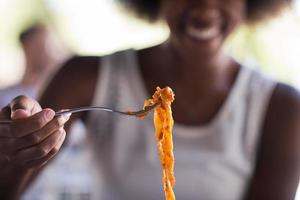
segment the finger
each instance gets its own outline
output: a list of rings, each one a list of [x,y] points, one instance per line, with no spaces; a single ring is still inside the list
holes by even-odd
[[[44,166],[50,159],[54,157],[57,152],[51,150],[46,156],[40,159],[29,161],[25,163],[24,164],[23,166],[27,168],[38,168]]]
[[[52,120],[41,129],[31,134],[25,136],[21,138],[17,146],[18,149],[26,148],[37,144],[41,142],[53,133],[57,131],[61,128],[63,128],[64,124],[69,120],[70,116],[71,115],[62,115],[58,117],[57,117]]]
[[[20,165],[23,165],[28,162],[31,161],[39,159],[41,159],[47,156],[50,151],[57,145],[59,144],[64,137],[65,133],[64,129],[60,129],[60,130],[51,135],[45,140],[41,143],[39,144],[23,150],[19,151],[13,159],[14,162]]]
[[[4,138],[0,138],[0,154],[3,154],[8,155],[16,152],[17,148],[16,150],[16,139],[11,137],[2,137]]]
[[[31,115],[36,113],[36,112],[41,110],[41,108],[39,104],[33,99],[29,97],[25,96],[19,96],[12,100],[11,104],[10,102],[11,114],[11,119],[18,119],[30,116]]]
[[[9,156],[8,156],[5,154],[0,153],[0,163],[1,165],[4,164],[8,163],[10,161]]]
[[[63,128],[64,123],[69,119],[70,115],[63,115],[58,117],[53,119],[53,120],[40,130],[29,135],[25,136],[21,138],[12,137],[8,135],[10,137],[0,137],[0,153],[2,153],[8,155],[13,154],[18,151],[24,148],[26,148],[32,146],[41,142],[44,140],[53,133],[57,131],[59,130],[57,129]],[[6,126],[7,129],[10,126]],[[6,132],[10,132],[8,131],[3,131]]]
[[[44,165],[52,158],[57,154],[61,147],[64,141],[66,136],[65,131],[64,134],[60,140],[54,148],[44,157],[40,159],[34,160],[29,161],[25,163],[25,166],[29,168],[34,167],[40,167]]]
[[[49,109],[45,109],[31,116],[24,119],[20,119],[16,120],[12,123],[10,127],[11,135],[13,137],[17,137],[19,138],[34,132],[42,128],[43,127],[53,119],[55,115],[55,113],[53,110]]]
[[[47,124],[41,129],[33,133],[20,138],[18,138],[14,136],[12,136],[10,129],[10,125],[6,124],[0,124],[0,152],[8,154],[9,153],[13,153],[20,149],[28,147],[41,142],[51,134],[59,129],[63,127],[64,123],[70,118],[70,115],[61,115],[60,117],[54,118]]]
[[[30,111],[23,109],[17,109],[11,112],[11,119],[13,120],[25,118],[31,116],[31,115]]]
[[[11,137],[11,125],[9,124],[1,124],[0,122],[0,139],[3,137]]]

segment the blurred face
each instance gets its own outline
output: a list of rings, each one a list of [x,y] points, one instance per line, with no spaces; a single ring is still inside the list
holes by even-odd
[[[208,56],[213,55],[219,52],[225,40],[235,27],[239,25],[243,21],[245,13],[246,0],[162,0],[161,9],[161,15],[166,21],[170,29],[170,39],[171,43],[176,49],[190,53],[195,53],[200,56]]]
[[[32,73],[47,73],[52,70],[57,66],[53,64],[56,62],[56,58],[50,50],[51,46],[53,46],[52,42],[51,44],[50,36],[46,29],[42,29],[34,33],[28,38],[23,43],[23,47],[25,55],[27,61],[31,64],[27,66],[27,68],[31,68]]]

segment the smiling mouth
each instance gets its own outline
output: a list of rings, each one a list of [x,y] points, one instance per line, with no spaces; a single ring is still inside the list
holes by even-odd
[[[221,35],[223,26],[222,27],[223,21],[220,12],[214,9],[208,9],[200,12],[200,10],[196,10],[190,13],[184,21],[184,27],[185,32],[189,37],[195,39],[193,40],[206,41],[211,40]]]
[[[220,35],[221,33],[221,29],[219,25],[217,24],[213,24],[209,26],[200,27],[199,25],[198,27],[193,25],[188,25],[186,28],[186,34],[192,38],[203,41],[210,40]]]

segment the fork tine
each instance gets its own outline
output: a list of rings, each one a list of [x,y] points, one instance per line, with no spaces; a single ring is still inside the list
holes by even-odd
[[[130,111],[125,113],[125,114],[134,116],[139,117],[143,117],[145,116],[153,109],[162,102],[161,101],[159,98],[159,101],[158,101],[154,104],[146,107],[145,109],[133,112]]]

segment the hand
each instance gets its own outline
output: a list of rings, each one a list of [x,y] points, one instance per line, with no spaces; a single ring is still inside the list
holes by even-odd
[[[69,119],[70,115],[63,115],[58,117],[54,117],[55,113],[52,109],[42,109],[37,101],[25,96],[19,96],[12,101],[9,106],[2,109],[0,113],[0,119],[11,119],[14,121],[9,124],[0,124],[0,161],[6,160],[6,162],[26,168],[39,167],[47,163],[60,149],[66,137],[66,133],[64,129],[64,125]]]

